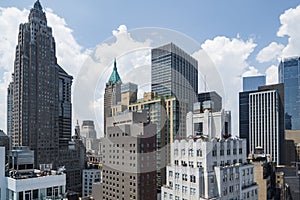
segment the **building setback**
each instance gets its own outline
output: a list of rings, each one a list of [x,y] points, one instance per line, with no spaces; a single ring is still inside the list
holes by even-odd
[[[95,184],[93,185],[98,188],[92,190],[97,192],[99,194],[93,194],[94,199],[108,199],[112,200],[117,199],[137,199],[152,200],[157,198],[156,185],[156,125],[149,123],[146,112],[128,112],[112,117],[107,119],[107,132],[106,137],[101,140],[101,148],[103,155],[103,178],[101,184]]]

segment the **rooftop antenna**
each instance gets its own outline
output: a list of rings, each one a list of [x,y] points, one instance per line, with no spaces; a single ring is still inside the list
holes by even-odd
[[[205,93],[207,90],[207,86],[206,83],[207,85],[206,80],[206,75],[204,75],[204,81],[205,89]]]

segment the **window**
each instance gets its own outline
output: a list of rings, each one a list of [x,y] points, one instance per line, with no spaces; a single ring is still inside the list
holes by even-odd
[[[171,171],[169,171],[169,177],[172,177],[173,176],[173,172]]]
[[[197,151],[197,155],[198,157],[202,157],[202,150],[198,149]]]
[[[193,149],[189,149],[189,156],[193,157]]]
[[[185,154],[185,149],[182,149],[181,152],[181,156],[184,156]]]

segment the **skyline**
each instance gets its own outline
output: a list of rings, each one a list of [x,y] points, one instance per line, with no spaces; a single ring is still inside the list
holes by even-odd
[[[236,28],[230,34],[226,27],[217,34],[208,34],[200,37],[188,28],[183,30],[179,27],[174,30],[179,31],[194,39],[202,47],[212,60],[224,83],[225,93],[228,98],[224,100],[225,108],[233,111],[236,116],[238,106],[237,102],[238,96],[238,92],[241,91],[241,75],[247,75],[264,74],[266,71],[267,79],[267,83],[275,83],[277,78],[274,72],[277,72],[277,67],[279,63],[277,59],[282,56],[293,56],[300,51],[300,45],[297,39],[299,38],[300,28],[296,22],[300,20],[300,6],[295,5],[296,1],[289,1],[287,6],[282,6],[286,9],[279,9],[277,4],[273,5],[276,11],[271,13],[272,16],[276,15],[275,23],[270,24],[270,28],[264,26],[264,29],[276,30],[277,25],[277,31],[273,32],[273,37],[268,37],[246,31],[233,33]],[[114,27],[108,30],[99,31],[97,27],[94,32],[84,28],[80,29],[79,26],[83,27],[90,23],[85,24],[78,22],[78,15],[74,19],[70,16],[71,10],[64,13],[61,10],[64,6],[59,7],[57,2],[53,1],[41,1],[42,6],[45,8],[47,17],[57,43],[57,51],[58,63],[65,68],[67,72],[73,75],[76,83],[78,72],[82,67],[82,63],[86,62],[93,51],[101,54],[101,59],[106,58],[95,64],[103,70],[102,75],[108,67],[109,74],[112,69],[112,61],[109,57],[115,57],[120,58],[117,63],[120,67],[120,76],[129,69],[124,69],[124,65],[130,64],[132,65],[137,64],[141,66],[149,64],[149,55],[146,50],[155,45],[153,41],[136,37],[136,28],[141,28],[135,20],[121,21],[121,19],[116,27],[113,22]],[[25,23],[30,8],[34,2],[25,0],[27,1],[4,1],[0,3],[0,27],[2,31],[0,37],[1,46],[0,51],[0,91],[1,99],[0,106],[1,118],[0,128],[6,130],[6,93],[12,70],[16,42],[19,22]],[[144,60],[137,60],[135,54],[130,58],[122,60],[122,56],[130,49],[135,49],[144,47],[146,51],[139,54],[146,55]],[[168,26],[164,26],[163,22],[159,23],[157,17],[154,17],[152,24],[146,21],[145,25],[157,24],[163,28],[173,28],[173,22]],[[73,120],[73,125],[77,116],[81,121],[86,119],[87,114],[75,113]],[[106,38],[110,36],[111,30],[114,38],[110,38],[108,44],[103,42],[95,48],[96,44],[107,39]],[[192,50],[191,54],[199,60],[197,48]],[[125,44],[132,48],[117,49]],[[100,34],[98,42],[94,37],[94,34]],[[214,26],[208,26],[208,30],[215,31]],[[96,101],[101,99],[101,95],[96,97]],[[7,6],[16,6],[17,8],[7,8]],[[261,33],[260,28],[257,26],[257,32]],[[131,58],[135,58],[135,61],[128,62]],[[91,37],[82,35],[89,33]],[[238,127],[232,132],[237,133]],[[233,118],[238,120],[238,115]],[[101,101],[97,108],[101,107]],[[92,105],[80,105],[88,107]],[[173,20],[178,22],[179,18]],[[195,31],[199,29],[196,25]],[[64,5],[69,1],[64,1]],[[177,24],[183,24],[184,18],[182,22]],[[280,18],[281,25],[278,24]],[[197,34],[201,34],[201,29]],[[92,111],[96,107],[91,107]],[[233,124],[233,128],[238,125]],[[97,16],[94,21],[97,22]],[[276,32],[279,37],[275,36]],[[143,19],[135,19],[139,21]],[[240,30],[244,30],[242,26]],[[201,68],[199,70],[201,74]],[[97,130],[99,132],[99,126]]]

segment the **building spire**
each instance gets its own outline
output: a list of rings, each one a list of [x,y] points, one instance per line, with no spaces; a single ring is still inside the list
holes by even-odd
[[[41,10],[42,12],[43,9],[39,1],[40,0],[37,0],[34,5],[34,9]]]
[[[121,79],[117,70],[117,66],[116,57],[114,60],[114,64],[113,71],[109,79],[108,84],[111,84],[109,83],[114,84],[122,81],[121,80]]]

